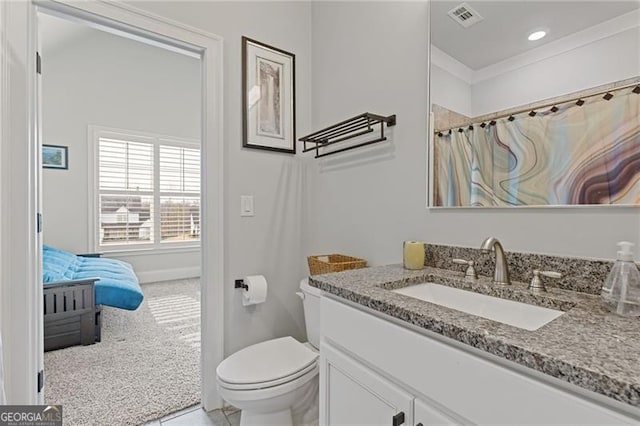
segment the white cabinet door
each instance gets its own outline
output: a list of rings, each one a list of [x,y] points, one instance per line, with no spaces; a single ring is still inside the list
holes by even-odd
[[[355,425],[378,426],[397,426],[404,425],[409,426],[413,424],[413,397],[409,394],[364,366],[339,350],[324,342],[321,345],[321,373],[320,424],[330,426]]]
[[[414,399],[414,422],[415,426],[449,426],[469,423],[467,422],[462,422],[451,419],[437,409],[426,402],[419,399]]]

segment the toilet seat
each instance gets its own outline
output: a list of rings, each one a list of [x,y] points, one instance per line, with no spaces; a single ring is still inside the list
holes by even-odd
[[[250,401],[254,402],[276,398],[301,388],[318,377],[319,371],[319,366],[316,362],[311,370],[295,379],[272,387],[238,390],[226,388],[225,384],[218,381],[218,386],[221,397],[233,405],[233,402]]]
[[[290,382],[308,373],[313,370],[317,367],[317,363],[313,363],[308,366],[297,372],[289,376],[265,382],[255,383],[239,384],[229,383],[224,381],[218,377],[218,383],[223,387],[227,389],[234,390],[254,390],[267,388],[280,385],[286,383]]]
[[[291,382],[306,375],[317,367],[318,353],[289,336],[283,338],[275,339],[253,345],[236,352],[223,361],[217,368],[217,378],[220,386],[230,390],[257,390],[276,386]]]

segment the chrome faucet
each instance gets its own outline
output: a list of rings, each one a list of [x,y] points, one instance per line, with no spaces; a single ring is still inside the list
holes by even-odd
[[[495,251],[495,267],[493,283],[497,285],[511,285],[509,274],[508,265],[501,243],[494,237],[488,237],[482,244],[480,249],[485,253],[489,253],[491,251]]]

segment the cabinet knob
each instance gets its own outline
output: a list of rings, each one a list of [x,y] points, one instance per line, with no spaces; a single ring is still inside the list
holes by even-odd
[[[404,412],[399,412],[399,413],[393,416],[392,419],[392,426],[399,426],[405,423],[405,416]]]
[[[419,423],[414,426],[423,426],[423,423],[419,422],[421,423]]]

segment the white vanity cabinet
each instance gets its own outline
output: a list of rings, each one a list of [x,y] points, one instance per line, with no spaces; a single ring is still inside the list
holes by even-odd
[[[610,403],[602,396],[552,378],[546,379],[539,373],[505,360],[497,360],[472,348],[466,349],[460,344],[430,333],[417,332],[403,325],[345,303],[323,296],[321,302],[320,424],[332,426],[343,425],[393,425],[498,424],[564,424],[599,425],[640,424],[640,410],[624,407],[614,401]]]
[[[340,425],[360,425],[381,426],[411,424],[413,408],[413,396],[342,352],[334,348],[329,344],[325,344],[321,352],[321,368],[324,372],[321,379],[321,387],[326,388],[325,397],[326,410],[323,424]]]
[[[428,426],[443,425],[454,425],[459,423],[425,401],[416,398],[410,393],[396,385],[328,343],[324,343],[321,352],[322,377],[320,386],[325,389],[324,412],[321,424],[336,425],[398,426],[403,425]]]

